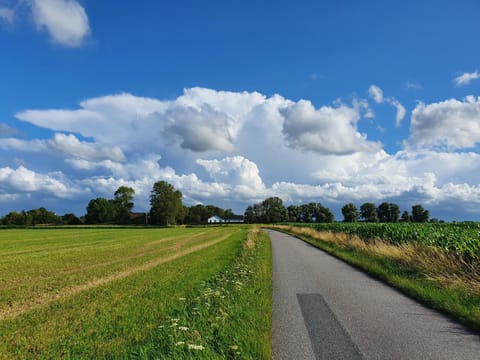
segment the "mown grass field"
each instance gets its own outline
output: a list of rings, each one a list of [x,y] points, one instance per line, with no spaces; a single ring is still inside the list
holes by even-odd
[[[253,260],[253,269],[265,261],[264,256],[268,257],[269,246],[262,234],[256,234],[254,244],[262,244],[260,253],[255,256],[245,251],[249,230],[244,225],[226,227],[154,229],[143,228],[121,229],[22,229],[0,231],[0,358],[125,358],[138,357],[163,358],[164,347],[158,345],[162,338],[158,332],[186,302],[222,273],[235,267],[237,262],[244,257]],[[201,334],[209,330],[199,327],[195,332],[197,349],[187,347],[194,344],[185,343],[185,351],[210,352],[212,357],[221,357],[223,349],[237,349],[232,339],[214,349]],[[237,350],[239,359],[246,354],[260,358],[268,357],[269,348],[255,350],[247,340],[242,340],[243,348]],[[268,270],[252,274],[249,281],[261,283],[267,292],[261,296],[269,300],[268,286],[270,274]],[[255,306],[244,316],[247,323],[257,323],[263,317],[254,310],[266,311]],[[269,335],[269,325],[258,330]],[[234,330],[223,338],[235,337]],[[205,317],[218,315],[206,312]],[[265,336],[254,332],[253,337]],[[205,319],[204,328],[211,320]]]

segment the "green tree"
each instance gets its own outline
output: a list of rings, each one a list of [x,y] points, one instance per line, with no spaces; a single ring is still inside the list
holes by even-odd
[[[205,206],[201,204],[197,204],[197,205],[192,206],[188,209],[188,213],[186,217],[185,222],[186,224],[197,225],[202,224],[202,221],[204,217],[204,213],[206,212]]]
[[[60,217],[55,214],[55,212],[49,211],[43,207],[39,207],[41,208],[31,210],[27,212],[27,218],[29,218],[29,224],[27,225],[37,225],[41,224],[43,225],[47,224],[51,225],[52,224],[56,224],[60,223]]]
[[[291,205],[287,207],[287,217],[289,222],[300,222],[301,220],[300,214],[300,210],[299,206],[293,205]]]
[[[422,205],[418,204],[413,206],[412,207],[412,222],[428,222],[429,218],[429,211],[424,209]]]
[[[179,210],[176,217],[176,223],[177,225],[181,225],[186,223],[186,219],[189,213],[189,208],[183,205],[182,205]]]
[[[344,205],[341,210],[344,218],[344,222],[357,222],[358,220],[359,215],[358,211],[356,207],[353,203],[349,203],[345,205]]]
[[[26,214],[24,211],[20,212],[13,211],[4,216],[3,220],[3,224],[6,225],[18,225],[16,226],[26,225]]]
[[[329,208],[323,206],[319,203],[318,205],[317,203],[317,211],[315,216],[317,224],[318,223],[330,223],[334,221],[334,215],[330,210]]]
[[[374,203],[365,203],[360,206],[360,216],[364,221],[369,222],[378,222],[377,209]]]
[[[410,221],[410,217],[408,211],[404,211],[401,216],[400,221],[403,222],[408,222]]]
[[[377,214],[380,222],[398,222],[400,214],[400,209],[398,205],[393,203],[383,202],[377,209]]]
[[[154,184],[150,197],[150,203],[151,207],[150,212],[150,220],[152,224],[161,225],[170,225],[176,223],[177,215],[182,207],[182,193],[174,188],[172,185],[164,181],[159,181]]]
[[[62,223],[65,225],[78,225],[82,224],[81,220],[74,214],[72,213],[67,213],[62,216]]]
[[[110,223],[114,222],[115,216],[115,205],[112,200],[108,200],[104,198],[91,199],[87,206],[87,211],[85,216],[85,220],[87,224],[101,224]]]
[[[252,206],[248,206],[245,211],[244,214],[244,222],[247,223],[254,223],[256,222],[255,219],[253,208]]]
[[[269,223],[276,223],[285,221],[287,218],[287,211],[283,204],[283,200],[278,197],[271,197],[264,200],[261,204],[264,210],[264,222]]]
[[[115,207],[114,216],[116,224],[128,224],[130,221],[130,213],[134,206],[133,199],[135,192],[133,188],[124,186],[120,186],[114,194],[114,198],[113,202]]]

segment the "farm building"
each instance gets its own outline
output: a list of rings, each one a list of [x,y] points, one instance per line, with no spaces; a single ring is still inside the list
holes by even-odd
[[[207,219],[208,223],[224,223],[225,221],[224,219],[216,215],[213,216]]]
[[[243,223],[244,221],[244,217],[241,215],[232,215],[227,219],[225,219],[219,216],[215,215],[208,219],[208,223]]]
[[[228,219],[224,220],[229,223],[243,223],[244,221],[244,216],[242,215],[232,215]]]

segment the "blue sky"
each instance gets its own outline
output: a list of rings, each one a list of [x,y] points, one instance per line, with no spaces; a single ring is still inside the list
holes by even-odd
[[[448,1],[178,1],[170,3],[151,1],[0,0],[0,213],[43,206],[61,213],[72,212],[82,215],[89,200],[98,196],[111,197],[120,184],[136,189],[136,210],[148,210],[148,196],[154,181],[167,180],[183,192],[185,204],[215,204],[242,213],[247,205],[278,195],[288,204],[316,201],[330,207],[340,219],[340,207],[346,203],[396,201],[404,211],[421,202],[433,216],[448,220],[478,220],[480,207],[480,98],[480,47],[478,43],[480,3],[474,0]]]

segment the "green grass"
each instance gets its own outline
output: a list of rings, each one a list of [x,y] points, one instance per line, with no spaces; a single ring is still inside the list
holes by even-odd
[[[247,235],[247,228],[230,226],[207,229],[101,229],[5,230],[0,232],[0,358],[12,359],[43,358],[127,358],[157,337],[158,328],[165,323],[165,319],[182,304],[181,300],[201,288],[203,282],[210,281],[235,262]],[[156,353],[159,358],[163,357],[161,353]],[[270,330],[262,328],[263,333]]]
[[[275,229],[286,232],[303,240],[318,248],[319,248],[385,282],[429,306],[446,314],[457,320],[473,331],[480,332],[480,291],[465,286],[445,285],[431,278],[414,266],[410,266],[401,261],[364,250],[322,239],[321,235],[314,237],[292,227],[288,229]]]
[[[198,359],[271,359],[271,298],[272,294],[271,271],[271,245],[268,237],[264,232],[250,231],[249,246],[244,246],[237,256],[234,262],[221,272],[202,284],[185,298],[180,299],[176,307],[165,317],[161,326],[152,335],[152,341],[142,346],[133,354],[140,359],[160,358],[177,359],[193,358]]]

